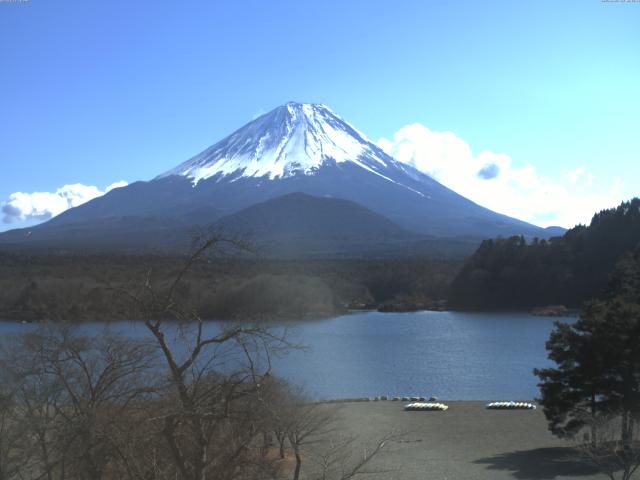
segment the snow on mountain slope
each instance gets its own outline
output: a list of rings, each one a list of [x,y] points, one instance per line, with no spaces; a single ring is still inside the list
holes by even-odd
[[[325,105],[296,103],[290,102],[254,120],[221,141],[175,168],[156,178],[178,175],[192,179],[194,184],[219,174],[232,180],[244,177],[266,177],[271,180],[287,178],[299,174],[314,175],[326,161],[333,161],[337,163],[350,162],[391,182],[398,183],[381,172],[395,164],[402,168],[400,163],[385,153],[364,135],[340,117]]]

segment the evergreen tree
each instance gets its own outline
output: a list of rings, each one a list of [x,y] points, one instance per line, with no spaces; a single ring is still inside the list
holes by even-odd
[[[535,369],[534,373],[540,378],[541,402],[551,431],[560,437],[573,437],[585,428],[590,429],[589,457],[601,461],[599,466],[606,467],[610,478],[614,478],[610,467],[614,459],[623,479],[629,478],[640,464],[640,447],[637,436],[640,417],[640,250],[626,256],[619,261],[610,279],[610,288],[604,300],[590,302],[583,308],[580,318],[573,324],[557,323],[546,345],[550,359],[557,363],[555,368]],[[611,424],[612,418],[619,426],[616,438],[599,439],[598,425]]]
[[[546,346],[549,353],[549,358],[557,364],[557,368],[535,369],[534,373],[540,378],[541,402],[552,433],[560,437],[572,437],[586,426],[594,426],[598,415],[606,411],[607,403],[603,397],[606,387],[603,381],[605,362],[597,346],[598,338],[593,333],[597,326],[601,312],[601,304],[592,304],[587,308],[579,321],[574,324],[556,322],[556,327],[552,332]],[[597,433],[594,427],[591,431],[591,442],[597,442]]]

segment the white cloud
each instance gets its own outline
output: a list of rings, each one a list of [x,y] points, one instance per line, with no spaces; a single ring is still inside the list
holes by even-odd
[[[565,169],[561,171],[561,175],[563,179],[569,182],[573,185],[577,185],[580,181],[584,181],[585,185],[588,186],[592,186],[595,179],[594,175],[590,173],[585,171],[584,167],[579,167],[573,170]]]
[[[43,221],[53,217],[70,208],[75,207],[101,196],[115,188],[125,186],[129,183],[122,181],[118,181],[106,187],[103,191],[95,186],[90,186],[77,183],[65,185],[59,188],[54,192],[36,192],[30,193],[18,192],[12,193],[6,201],[1,204],[3,215],[3,223],[10,223],[28,220],[38,220]]]
[[[556,179],[538,174],[534,165],[527,164],[516,166],[509,155],[484,150],[474,155],[469,144],[452,132],[435,132],[417,122],[403,127],[394,134],[392,139],[381,138],[377,144],[395,158],[413,166],[460,194],[489,209],[542,226],[559,225],[565,227],[571,227],[579,223],[589,223],[595,212],[618,205],[622,200],[622,181],[617,178],[608,186],[598,185],[596,177],[583,167],[562,170]]]

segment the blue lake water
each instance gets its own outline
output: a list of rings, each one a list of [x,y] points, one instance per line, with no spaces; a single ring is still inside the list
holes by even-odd
[[[284,357],[274,359],[273,372],[303,386],[308,393],[315,398],[335,398],[386,395],[407,395],[436,396],[442,399],[458,400],[531,399],[538,395],[537,379],[532,373],[532,368],[550,365],[546,357],[545,344],[555,319],[520,313],[425,312],[404,313],[363,312],[321,320],[287,323],[292,341],[309,347],[303,351],[295,350]],[[135,336],[147,335],[142,325],[131,322],[114,322],[108,327]],[[0,324],[1,334],[17,333],[34,326],[8,322]],[[85,324],[82,329],[99,334],[105,327],[105,323]],[[561,321],[573,321],[564,317]]]

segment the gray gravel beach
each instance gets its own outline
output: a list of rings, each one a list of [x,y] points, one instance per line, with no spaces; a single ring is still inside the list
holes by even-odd
[[[569,443],[556,438],[548,430],[542,410],[488,410],[484,408],[485,402],[473,401],[443,402],[450,406],[446,412],[404,412],[402,402],[383,401],[385,402],[342,403],[338,413],[340,429],[349,434],[357,434],[360,439],[371,442],[393,430],[408,432],[398,441],[393,441],[375,461],[374,468],[399,469],[374,478],[414,480],[432,479],[437,480],[473,479],[482,480],[519,479],[604,479],[603,475],[577,461]]]

